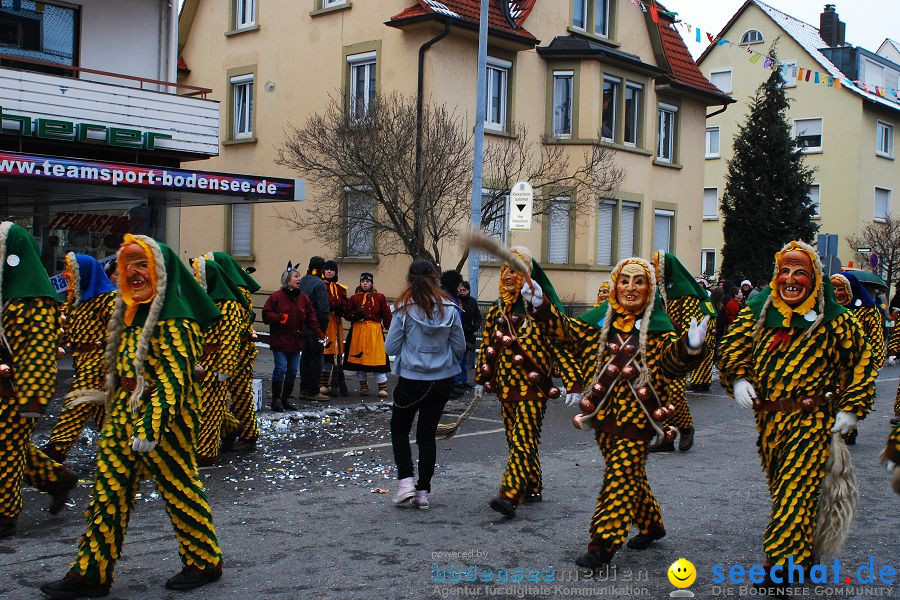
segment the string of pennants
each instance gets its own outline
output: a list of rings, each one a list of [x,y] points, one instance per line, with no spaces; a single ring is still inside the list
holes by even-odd
[[[701,43],[705,37],[710,44],[725,45],[744,50],[750,55],[749,62],[755,64],[762,62],[761,67],[767,70],[781,67],[783,77],[787,80],[794,80],[832,88],[850,87],[854,86],[874,95],[896,102],[900,102],[900,92],[896,89],[890,87],[869,85],[859,80],[852,81],[846,78],[835,77],[830,74],[803,68],[792,64],[779,61],[766,54],[754,51],[748,47],[743,48],[729,40],[718,37],[714,34],[684,21],[678,17],[677,11],[666,11],[653,4],[647,3],[642,0],[630,0],[633,5],[640,8],[642,12],[649,13],[654,23],[658,23],[660,14],[673,19],[672,28],[677,31],[676,25],[680,25],[687,32],[689,39],[692,35],[696,42]]]

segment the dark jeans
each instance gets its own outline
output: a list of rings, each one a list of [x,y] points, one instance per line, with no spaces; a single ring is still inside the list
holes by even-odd
[[[409,438],[413,420],[418,411],[418,420],[415,439],[419,449],[419,477],[416,489],[431,492],[430,482],[434,472],[436,457],[435,432],[453,384],[453,377],[435,381],[412,380],[400,377],[393,393],[394,402],[390,424],[391,435],[394,457],[398,472],[398,479],[413,477],[414,473]]]
[[[319,387],[320,375],[322,370],[324,347],[313,337],[304,336],[304,348],[301,355],[300,366],[300,385],[301,391],[309,394],[316,395],[319,393]]]
[[[289,353],[273,350],[274,360],[274,366],[272,378],[273,381],[283,381],[286,379],[293,381],[297,374],[300,357],[300,353]]]
[[[463,355],[458,362],[460,369],[460,374],[453,378],[456,385],[465,385],[467,382],[471,359],[474,354],[474,349],[469,350],[468,346]]]

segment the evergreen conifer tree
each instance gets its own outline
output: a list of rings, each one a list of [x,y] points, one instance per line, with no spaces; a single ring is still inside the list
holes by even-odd
[[[734,141],[733,157],[729,162],[722,205],[724,243],[721,276],[735,282],[746,278],[754,282],[771,279],[774,255],[783,245],[792,240],[812,241],[819,227],[811,220],[816,210],[808,196],[809,187],[813,180],[814,171],[805,164],[801,148],[796,147],[786,113],[790,101],[784,89],[784,80],[773,53],[770,60],[775,66],[767,80],[758,87],[750,105],[750,112]]]

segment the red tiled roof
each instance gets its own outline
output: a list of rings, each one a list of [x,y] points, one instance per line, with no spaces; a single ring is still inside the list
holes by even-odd
[[[665,56],[670,67],[671,77],[673,81],[705,93],[713,94],[726,98],[730,98],[710,82],[703,74],[691,56],[680,34],[672,28],[672,21],[660,15],[657,25],[659,30]]]
[[[447,17],[477,26],[480,21],[480,0],[419,0],[416,4],[395,15],[387,23],[391,25],[401,25],[404,20],[419,17],[425,17],[430,15]],[[490,0],[488,12],[489,28],[495,32],[525,39],[536,43],[537,39],[529,32],[522,27],[537,0],[500,0],[509,2],[510,11],[517,25],[515,28],[508,22],[496,0]]]

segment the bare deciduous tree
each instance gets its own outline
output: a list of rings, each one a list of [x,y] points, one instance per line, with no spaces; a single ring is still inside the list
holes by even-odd
[[[857,248],[869,248],[878,255],[884,278],[889,287],[895,284],[900,272],[900,219],[896,219],[889,213],[883,222],[871,222],[864,226],[859,234],[850,235],[845,238],[859,265],[868,265],[870,254],[857,252]]]
[[[314,184],[314,209],[280,211],[277,216],[295,230],[303,231],[346,254],[348,242],[353,245],[355,234],[376,239],[378,254],[429,258],[440,265],[442,247],[456,239],[469,219],[472,176],[471,128],[456,111],[445,106],[424,103],[420,167],[416,169],[416,100],[396,93],[375,98],[364,116],[350,118],[344,103],[345,94],[333,93],[324,112],[310,117],[301,127],[286,125],[286,139],[278,149],[276,163],[290,168]],[[535,190],[534,215],[548,214],[553,196],[563,190],[572,191],[570,211],[594,210],[597,197],[612,195],[624,177],[610,150],[597,143],[585,150],[583,163],[571,168],[568,153],[562,144],[532,143],[523,127],[511,137],[490,139],[485,148],[484,187],[491,191],[483,197],[481,228],[490,231],[505,220],[506,197],[514,184],[523,179],[531,182]],[[457,268],[462,269],[467,256],[463,256]],[[355,203],[347,203],[348,194],[353,196]]]

